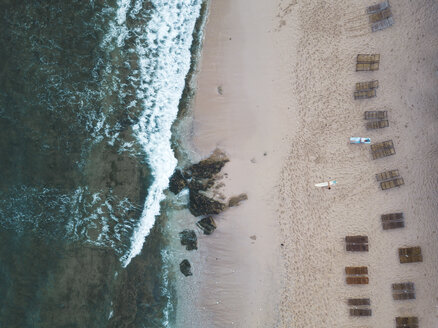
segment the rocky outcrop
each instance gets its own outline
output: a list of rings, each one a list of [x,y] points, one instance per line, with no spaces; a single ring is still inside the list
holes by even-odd
[[[229,160],[225,153],[218,149],[216,149],[211,156],[204,160],[203,160],[196,164],[194,164],[186,170],[190,175],[191,173],[192,178],[199,179],[207,179],[211,178],[216,174],[220,172],[223,167]]]
[[[205,195],[200,191],[192,191],[191,189],[189,197],[189,210],[195,217],[203,215],[207,215],[218,214],[225,210],[226,206],[225,204],[221,202],[209,197]]]
[[[186,259],[184,259],[180,264],[180,270],[187,278],[187,276],[191,276],[192,274],[191,270],[191,266],[190,262]]]
[[[210,217],[206,217],[198,221],[196,224],[200,229],[202,229],[205,235],[209,235],[212,234],[217,227],[213,217],[209,216]]]
[[[214,179],[204,179],[198,180],[192,179],[188,185],[188,187],[191,192],[204,191],[208,190],[210,188],[214,185]]]
[[[169,190],[175,194],[177,194],[182,190],[187,187],[188,184],[182,173],[179,169],[176,169],[173,175],[170,177],[169,182]]]
[[[197,238],[196,234],[194,230],[192,230],[186,229],[179,233],[181,244],[184,246],[186,246],[186,250],[197,250]]]
[[[248,198],[247,194],[243,193],[237,196],[232,197],[229,199],[228,206],[231,207],[238,206],[243,200],[247,200]]]
[[[188,209],[194,217],[205,216],[195,224],[202,230],[205,235],[209,235],[213,233],[217,227],[215,221],[211,215],[218,215],[228,207],[237,206],[244,200],[248,199],[247,194],[241,194],[230,198],[227,203],[225,196],[221,194],[220,189],[224,186],[224,182],[217,182],[223,178],[227,178],[227,172],[220,176],[219,173],[229,160],[225,153],[216,149],[210,157],[197,163],[192,165],[184,170],[176,170],[170,179],[169,190],[176,194],[180,193],[183,189],[188,187],[189,191],[189,198]],[[179,233],[181,243],[188,251],[197,249],[197,237],[195,231],[186,229]],[[191,263],[185,258],[180,264],[180,271],[186,276],[192,276]]]

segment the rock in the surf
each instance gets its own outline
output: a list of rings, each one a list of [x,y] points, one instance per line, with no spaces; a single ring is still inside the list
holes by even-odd
[[[176,169],[173,175],[170,177],[169,182],[169,190],[175,194],[177,194],[187,186],[187,182],[182,173],[179,169]]]
[[[243,200],[247,200],[248,198],[247,194],[243,193],[237,196],[232,197],[229,199],[228,206],[231,207],[238,206]]]
[[[196,234],[194,230],[192,230],[186,229],[179,233],[181,244],[184,246],[186,246],[186,250],[197,250],[197,238]]]
[[[184,259],[180,264],[180,270],[187,278],[187,276],[191,276],[192,274],[191,270],[191,266],[190,262],[186,259]]]
[[[209,216],[202,219],[197,222],[197,226],[201,229],[202,229],[205,235],[210,235],[217,227],[213,217]]]
[[[226,209],[226,205],[223,203],[205,195],[200,191],[194,191],[190,190],[189,201],[189,210],[195,217],[203,215],[207,215],[218,214]]]
[[[189,172],[193,178],[199,179],[212,178],[216,174],[220,172],[223,167],[229,160],[225,153],[218,149],[216,149],[211,156],[206,159],[201,161],[198,163],[193,165],[186,170]]]

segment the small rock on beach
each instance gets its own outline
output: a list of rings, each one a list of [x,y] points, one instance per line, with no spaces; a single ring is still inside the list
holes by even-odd
[[[186,277],[189,276],[193,275],[193,273],[191,271],[191,266],[190,262],[186,259],[184,259],[180,264],[180,270]]]
[[[212,234],[217,227],[213,217],[209,216],[202,219],[197,222],[197,226],[201,229],[202,229],[205,235],[209,235]]]
[[[197,250],[197,238],[196,234],[194,230],[193,230],[186,229],[179,233],[180,237],[181,244],[184,246],[186,246],[186,250]]]
[[[247,194],[243,193],[242,194],[230,198],[228,205],[230,207],[238,206],[243,200],[247,200],[248,198]]]

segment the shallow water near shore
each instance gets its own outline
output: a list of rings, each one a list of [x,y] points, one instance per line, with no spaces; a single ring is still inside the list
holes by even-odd
[[[0,167],[2,174],[0,190],[0,327],[160,327],[171,326],[174,313],[174,293],[168,259],[166,215],[158,216],[168,180],[177,162],[171,147],[171,126],[176,116],[191,58],[192,33],[200,11],[202,0],[184,0],[169,2],[156,0],[82,1],[16,1],[2,0],[0,4],[1,23],[0,44]]]

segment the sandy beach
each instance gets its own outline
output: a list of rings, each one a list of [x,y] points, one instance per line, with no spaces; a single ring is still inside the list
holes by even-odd
[[[238,207],[229,209],[217,217],[218,230],[212,235],[199,237],[200,250],[191,259],[195,268],[193,277],[185,282],[184,289],[191,294],[192,303],[178,304],[180,313],[191,313],[190,317],[178,319],[180,327],[395,327],[396,316],[418,316],[421,327],[438,327],[438,227],[436,202],[438,194],[438,92],[438,3],[432,0],[391,2],[395,25],[380,32],[371,33],[365,9],[373,1],[313,1],[212,0],[207,24],[196,98],[194,102],[193,150],[205,158],[218,146],[227,153],[231,161],[225,167],[223,193],[229,197],[246,191],[249,199]],[[392,139],[397,153],[393,156],[372,160],[369,145],[349,145],[349,136],[371,137],[373,143]],[[406,184],[398,188],[381,191],[374,174],[398,168]],[[389,128],[367,131],[363,117],[366,110],[388,110]],[[344,267],[368,265],[369,285],[350,286],[345,283]],[[346,300],[352,298],[371,298],[372,317],[350,318]],[[358,53],[378,53],[381,57],[379,70],[374,72],[355,72],[355,60]],[[353,100],[354,83],[379,79],[376,98],[363,100]],[[393,301],[391,291],[391,283],[415,282],[416,300]],[[422,263],[399,264],[398,247],[421,246],[424,259]],[[346,252],[344,238],[348,235],[368,235],[370,252]],[[406,223],[404,228],[383,231],[379,215],[403,211]],[[334,177],[339,184],[330,190],[314,188],[314,184]]]
[[[281,171],[287,154],[288,146],[285,136],[293,133],[295,126],[291,109],[294,99],[289,87],[294,84],[291,72],[295,58],[290,49],[294,49],[296,40],[288,32],[278,30],[278,7],[267,1],[212,1],[206,31],[198,81],[197,95],[194,104],[193,149],[201,157],[206,157],[217,147],[224,150],[231,160],[224,168],[223,192],[227,197],[246,192],[249,199],[239,206],[221,213],[216,219],[218,228],[212,236],[199,236],[199,248],[197,254],[191,254],[194,268],[194,276],[184,282],[180,295],[191,295],[193,302],[179,302],[178,313],[191,313],[189,318],[179,318],[178,326],[205,327],[265,327],[274,325],[275,312],[278,307],[283,267],[281,261],[279,228],[276,211],[278,207],[278,193],[269,192],[278,186]],[[293,31],[292,24],[287,29]]]

